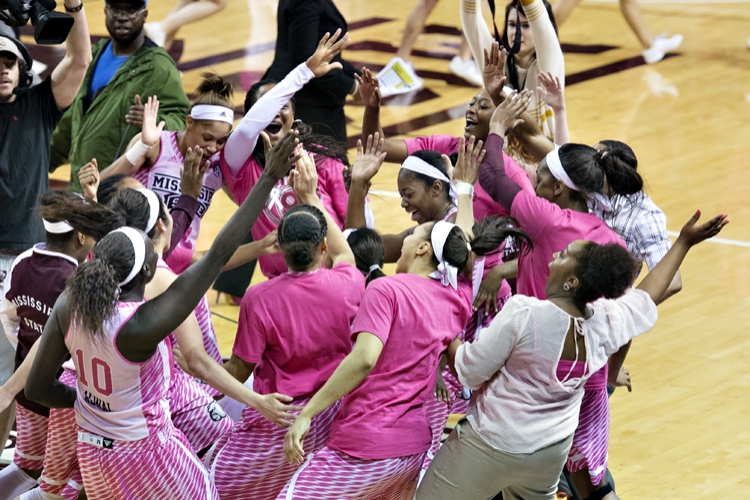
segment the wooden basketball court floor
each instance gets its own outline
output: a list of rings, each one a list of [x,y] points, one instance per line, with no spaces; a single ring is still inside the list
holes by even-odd
[[[663,3],[642,3],[647,23],[654,32],[682,33],[686,38],[678,53],[654,66],[644,66],[636,39],[629,31],[615,3],[583,2],[560,31],[566,59],[568,113],[573,141],[592,144],[601,139],[620,139],[634,147],[651,196],[668,216],[668,229],[676,233],[697,208],[708,214],[729,213],[731,222],[718,239],[693,249],[682,269],[684,290],[659,307],[660,318],[655,330],[636,340],[626,363],[633,378],[633,393],[620,388],[612,398],[610,466],[623,499],[734,498],[746,495],[750,484],[750,395],[750,265],[750,206],[747,195],[750,178],[750,51],[745,44],[750,32],[750,3],[703,3],[692,0],[673,0]],[[246,89],[261,76],[273,57],[276,2],[272,0],[230,0],[226,11],[181,30],[175,52],[187,92],[194,90],[203,71],[216,70]],[[458,45],[459,9],[457,0],[442,0],[429,19],[427,33],[418,39],[414,61],[427,86],[414,96],[391,101],[382,111],[382,121],[388,135],[409,137],[439,133],[462,134],[465,106],[477,91],[449,73],[447,66]],[[353,43],[344,56],[357,65],[378,69],[391,59],[413,2],[336,0],[349,23]],[[375,179],[372,205],[380,232],[399,231],[411,225],[395,194],[396,165],[386,164]],[[230,354],[239,309],[209,294],[223,354]],[[235,207],[219,192],[203,222],[198,249],[206,249]],[[105,35],[102,0],[86,2],[92,35]],[[351,102],[346,109],[350,139],[359,136],[363,108]],[[172,1],[151,0],[148,19],[159,20],[174,6]],[[67,180],[67,171],[60,170],[53,177]],[[234,100],[239,107],[245,95],[238,92]],[[253,282],[263,280],[257,272]]]

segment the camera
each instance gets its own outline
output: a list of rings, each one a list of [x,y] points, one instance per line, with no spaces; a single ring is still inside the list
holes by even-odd
[[[35,41],[39,44],[59,44],[65,41],[74,23],[72,16],[54,11],[56,4],[55,0],[0,0],[0,19],[11,27],[24,26],[30,20],[35,29],[34,35]]]

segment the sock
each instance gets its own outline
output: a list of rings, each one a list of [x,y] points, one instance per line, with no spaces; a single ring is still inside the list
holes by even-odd
[[[39,487],[33,489],[19,496],[20,500],[65,500],[63,496],[59,495],[54,495],[47,493],[43,492]]]
[[[27,474],[12,461],[7,467],[0,472],[0,489],[7,498],[14,498],[31,489],[37,484],[37,481]]]

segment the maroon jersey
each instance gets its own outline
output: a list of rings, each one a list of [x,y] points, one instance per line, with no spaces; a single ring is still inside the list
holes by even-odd
[[[46,245],[41,242],[17,257],[6,279],[5,307],[3,323],[17,324],[14,334],[17,334],[18,342],[15,359],[15,370],[19,367],[42,332],[57,299],[64,289],[67,279],[77,267],[77,260],[67,255],[46,250]],[[26,399],[22,390],[16,397],[16,401],[25,408],[45,417],[49,416],[49,409]]]

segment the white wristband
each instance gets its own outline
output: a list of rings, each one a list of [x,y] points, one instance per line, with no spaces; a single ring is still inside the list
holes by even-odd
[[[142,158],[148,153],[151,148],[143,143],[140,139],[133,147],[128,150],[125,155],[129,162],[134,165]]]
[[[473,196],[474,192],[474,186],[470,183],[464,182],[459,180],[456,184],[456,191],[458,195],[468,195]]]

